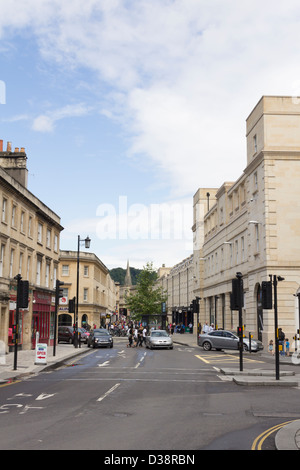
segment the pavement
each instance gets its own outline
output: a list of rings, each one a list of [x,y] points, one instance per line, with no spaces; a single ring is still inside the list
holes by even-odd
[[[75,348],[69,344],[63,344],[61,343],[56,346],[54,357],[53,345],[47,348],[47,357],[45,363],[36,363],[37,359],[35,350],[22,350],[17,352],[17,366],[15,371],[14,362],[14,351],[0,357],[0,388],[15,382],[20,381],[43,372],[52,370],[61,366],[67,362],[91,351],[84,343],[80,348]],[[282,370],[282,366],[291,362],[292,357],[280,357],[280,371],[279,380],[276,379],[275,368],[275,357],[273,365],[270,361],[270,369],[264,369],[258,368],[246,369],[244,362],[242,371],[237,368],[219,368],[220,377],[224,376],[224,380],[231,380],[238,385],[245,386],[256,386],[293,387],[300,388],[300,360],[299,363],[299,374],[288,370]],[[300,419],[297,419],[282,427],[277,433],[275,438],[276,450],[300,450]],[[190,333],[178,334],[173,334],[173,343],[188,347],[193,347],[198,348],[196,336]],[[253,354],[271,357],[268,353],[264,351],[257,353],[244,353],[243,357],[253,356]],[[121,338],[115,337],[113,341],[120,342],[127,342],[127,338]]]

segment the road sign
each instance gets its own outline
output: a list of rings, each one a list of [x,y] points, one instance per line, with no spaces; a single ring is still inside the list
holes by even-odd
[[[47,344],[43,343],[37,343],[36,347],[36,351],[35,364],[47,364]]]

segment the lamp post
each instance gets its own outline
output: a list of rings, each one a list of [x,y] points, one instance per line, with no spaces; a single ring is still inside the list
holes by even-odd
[[[78,235],[77,257],[77,273],[76,294],[76,302],[75,323],[75,328],[74,343],[74,347],[78,349],[78,307],[79,287],[79,264],[80,246],[80,242],[85,242],[85,248],[90,248],[90,244],[91,240],[88,236],[84,239],[80,239],[80,235]]]

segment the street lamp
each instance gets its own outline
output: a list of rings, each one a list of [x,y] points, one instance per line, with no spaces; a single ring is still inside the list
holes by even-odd
[[[74,345],[75,348],[78,348],[78,308],[79,288],[79,264],[80,246],[80,242],[84,242],[85,244],[85,248],[89,249],[91,240],[88,235],[85,239],[80,239],[80,235],[78,235],[77,257],[77,274],[76,295],[76,302],[75,323]]]

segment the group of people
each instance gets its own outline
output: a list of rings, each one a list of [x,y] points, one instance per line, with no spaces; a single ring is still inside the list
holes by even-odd
[[[281,356],[288,356],[290,355],[289,351],[290,347],[289,339],[285,337],[285,333],[282,330],[282,328],[279,328],[278,331],[278,338],[279,348],[279,352]],[[274,345],[273,340],[270,340],[269,345],[269,353],[273,355],[274,355]]]
[[[141,325],[130,325],[128,329],[128,343],[127,347],[142,347],[145,342],[146,344],[146,337],[148,333],[148,328],[145,326]]]

